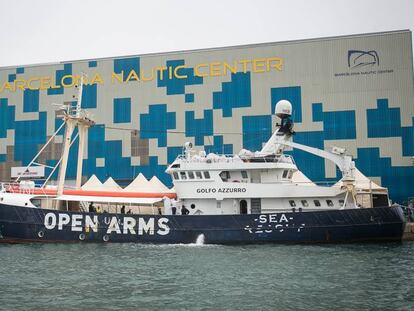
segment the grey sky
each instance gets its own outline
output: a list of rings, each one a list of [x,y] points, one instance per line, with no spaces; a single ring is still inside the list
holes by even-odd
[[[259,0],[207,0],[203,1],[189,0],[153,0],[149,1],[127,0],[72,0],[68,1],[48,0],[0,0],[0,66],[9,66],[95,58],[226,46],[266,42],[271,42],[372,32],[406,29],[414,30],[414,0],[396,0],[392,1],[378,0],[287,0],[283,1]]]

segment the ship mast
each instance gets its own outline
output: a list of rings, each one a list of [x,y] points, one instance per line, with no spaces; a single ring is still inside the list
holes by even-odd
[[[75,110],[70,107],[64,113],[63,120],[66,125],[62,156],[62,160],[59,172],[57,195],[62,195],[65,181],[68,161],[69,151],[72,139],[72,135],[76,127],[78,127],[79,141],[76,182],[76,188],[79,189],[81,185],[83,161],[83,157],[86,134],[89,127],[93,126],[95,122],[89,119],[81,108],[84,75],[82,74],[79,81],[77,101]]]

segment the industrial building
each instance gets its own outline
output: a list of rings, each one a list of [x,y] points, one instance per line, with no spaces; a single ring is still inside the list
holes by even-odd
[[[85,180],[93,174],[103,181],[111,177],[121,184],[127,184],[141,172],[149,179],[154,174],[167,185],[172,184],[164,170],[182,151],[183,144],[188,141],[210,153],[237,153],[241,149],[259,150],[271,134],[277,119],[273,114],[275,104],[282,99],[288,99],[293,105],[296,136],[293,141],[324,149],[334,146],[346,148],[354,157],[357,167],[376,183],[389,188],[391,199],[401,202],[414,195],[414,164],[414,95],[412,40],[411,30],[398,31],[197,50],[63,62],[59,63],[0,68],[0,180],[11,180],[13,168],[26,166],[61,123],[59,105],[75,101],[76,86],[82,73],[87,74],[81,105],[97,123],[89,132],[83,168]],[[295,149],[293,155],[299,168],[313,181],[335,183],[341,176],[332,163]],[[61,158],[61,145],[63,137],[59,135],[37,162],[53,166]],[[76,142],[72,148],[67,176],[74,179],[77,148]],[[50,168],[35,174],[38,179],[47,174]]]

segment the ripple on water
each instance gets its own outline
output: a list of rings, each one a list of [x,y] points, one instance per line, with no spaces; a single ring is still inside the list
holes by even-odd
[[[114,309],[127,308],[143,310],[206,310],[210,309],[231,310],[314,310],[341,309],[345,310],[372,309],[414,310],[414,266],[413,261],[414,243],[392,244],[305,246],[268,245],[228,246],[201,244],[194,243],[189,245],[90,244],[0,245],[0,302],[0,310],[23,310],[34,309],[45,310]]]

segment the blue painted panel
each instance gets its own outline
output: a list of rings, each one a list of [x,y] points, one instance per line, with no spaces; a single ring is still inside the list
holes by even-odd
[[[358,157],[355,161],[358,168],[367,176],[380,176],[381,178],[382,186],[389,188],[390,198],[397,202],[402,203],[410,196],[414,196],[414,192],[412,186],[412,182],[414,179],[414,166],[410,166],[406,167],[402,166],[392,166],[390,158],[380,158],[379,148],[358,148]]]
[[[166,66],[172,70],[170,75],[169,70],[164,70],[162,76],[162,80],[160,72],[157,72],[157,87],[166,87],[167,91],[167,95],[185,94],[185,85],[197,85],[203,83],[203,78],[194,75],[194,68],[178,68],[176,73],[180,76],[188,76],[185,78],[177,78],[174,74],[174,72],[178,66],[184,66],[185,64],[184,60],[171,60],[166,62]]]
[[[61,83],[62,78],[66,75],[71,75],[72,73],[72,64],[68,63],[64,64],[64,68],[61,70],[56,70],[55,79],[55,84],[56,86],[60,86],[60,88],[50,88],[47,90],[47,94],[50,95],[60,95],[64,93],[64,89]],[[67,79],[65,82],[70,85],[71,79]]]
[[[131,122],[131,98],[114,98],[113,103],[113,122],[116,123],[127,123]]]
[[[213,109],[222,109],[222,113],[223,117],[232,117],[232,111],[234,108],[251,107],[251,88],[250,71],[245,73],[241,73],[231,74],[231,81],[222,83],[222,92],[213,92]]]
[[[192,93],[188,93],[190,94],[185,94],[185,103],[193,103],[194,101],[194,94]]]
[[[388,99],[377,99],[377,109],[367,109],[367,115],[368,137],[396,137],[401,136],[401,131],[400,108],[388,108]]]
[[[289,87],[280,87],[271,89],[271,109],[270,113],[273,114],[275,113],[275,107],[278,101],[283,100],[288,100],[292,104],[293,114],[293,118],[292,118],[294,122],[302,122],[302,107],[301,90],[301,86],[293,86]]]
[[[322,103],[313,103],[312,106],[312,118],[313,122],[322,122],[323,120],[323,112]]]
[[[324,135],[325,139],[329,140],[342,139],[356,139],[355,111],[336,111],[334,112],[323,112],[323,121]]]
[[[292,154],[297,165],[300,170],[309,178],[313,181],[319,182],[322,181],[326,181],[325,174],[325,164],[324,159],[318,157],[297,149],[293,149],[295,150],[286,153]],[[298,143],[303,144],[314,147],[320,149],[324,149],[324,135],[322,131],[311,131],[309,132],[298,132],[293,136],[293,141]]]
[[[142,139],[151,138],[157,138],[159,147],[167,147],[167,129],[176,129],[176,121],[175,112],[167,112],[167,104],[159,104],[157,105],[149,105],[149,114],[140,114],[140,136]]]
[[[414,118],[412,118],[412,122],[413,126],[409,127],[403,127],[401,128],[402,134],[402,142],[403,152],[403,156],[414,156]]]
[[[180,147],[174,146],[170,147],[167,147],[167,161],[170,165],[177,157],[177,156],[183,154],[183,146],[178,146]]]
[[[267,141],[270,137],[272,133],[271,116],[269,115],[262,116],[243,116],[242,120],[243,128],[243,148],[253,151],[258,151],[262,149],[262,144]]]
[[[26,89],[24,90],[23,103],[23,112],[38,112],[39,110],[39,90],[34,90]]]
[[[134,70],[138,76],[140,73],[140,58],[138,57],[134,57],[132,58],[128,58],[114,59],[114,72],[120,74],[123,70],[123,75],[124,81],[126,81],[131,71]],[[132,79],[128,81],[136,81]]]
[[[224,154],[229,155],[233,154],[233,145],[231,144],[224,144],[223,136],[219,135],[218,136],[214,136],[213,141],[213,145],[207,145],[205,146],[205,150],[207,154],[209,153]]]
[[[83,90],[81,106],[83,108],[96,108],[97,106],[97,85],[95,84],[91,84],[93,85],[85,85],[83,86]]]
[[[15,161],[22,161],[22,165],[27,165],[37,153],[40,145],[43,145],[46,141],[46,112],[39,112],[39,120],[21,121],[15,121]]]
[[[0,138],[4,138],[7,137],[7,133],[9,118],[9,108],[12,108],[8,106],[8,99],[6,98],[0,98]]]
[[[213,135],[213,110],[204,110],[204,118],[200,119],[195,119],[195,115],[194,111],[186,111],[185,116],[186,127],[185,129],[186,137],[195,137],[195,145],[204,145],[204,137]]]
[[[16,80],[16,74],[9,74],[8,77],[8,82],[12,83],[13,82]]]

